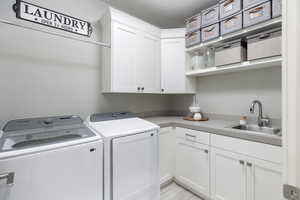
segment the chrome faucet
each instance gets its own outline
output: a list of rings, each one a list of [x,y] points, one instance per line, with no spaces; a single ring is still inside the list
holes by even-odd
[[[256,100],[254,100],[251,105],[250,108],[250,113],[252,113],[253,114],[255,110],[255,105],[257,104],[259,109],[258,124],[258,126],[263,127],[267,127],[269,126],[271,121],[270,120],[269,118],[265,117],[263,117],[262,104],[260,101]]]

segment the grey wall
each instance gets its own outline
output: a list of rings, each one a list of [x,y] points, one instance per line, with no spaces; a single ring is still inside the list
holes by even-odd
[[[101,76],[100,55],[101,47],[45,34],[13,27],[9,25],[0,24],[0,127],[6,121],[10,119],[53,115],[74,114],[78,114],[84,118],[91,113],[98,112],[128,110],[135,112],[143,112],[165,110],[168,104],[168,97],[157,95],[105,95],[101,94]],[[84,19],[88,21],[95,22],[100,18],[103,12],[105,5],[98,0],[80,1],[66,0],[62,1],[58,0],[31,0],[31,2]],[[65,32],[17,20],[11,8],[15,0],[1,0],[0,5],[0,18],[31,26],[66,34],[67,35],[74,35]],[[96,26],[93,35],[92,40],[97,41],[99,31]]]
[[[227,74],[203,77],[199,77],[197,81],[197,95],[199,103],[204,112],[213,114],[232,115],[241,115],[252,116],[249,112],[249,107],[252,101],[256,99],[261,100],[263,104],[263,112],[273,118],[281,119],[281,70],[280,66],[275,68],[271,68]],[[182,110],[186,110],[193,101],[192,97],[184,96],[176,96],[173,102],[173,109]]]

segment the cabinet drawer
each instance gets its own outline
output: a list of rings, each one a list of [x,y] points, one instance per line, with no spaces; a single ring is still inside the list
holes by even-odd
[[[240,139],[217,135],[212,135],[211,138],[211,146],[226,150],[233,152],[250,156],[260,159],[276,163],[281,164],[283,160],[283,156],[282,147],[275,146],[266,144],[249,141]]]
[[[183,128],[176,128],[176,137],[181,138],[186,140],[191,141],[208,145],[210,144],[210,134],[206,132],[199,131]]]

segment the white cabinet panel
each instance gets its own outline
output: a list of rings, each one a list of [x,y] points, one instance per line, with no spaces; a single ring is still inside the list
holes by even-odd
[[[245,177],[246,179],[245,157],[241,156],[241,155],[213,148],[212,147],[211,158],[211,196],[213,200],[246,200],[246,183]]]
[[[161,72],[160,67],[160,53],[161,49],[160,40],[160,29],[156,27],[115,9],[110,8],[104,15],[101,20],[102,31],[101,36],[103,40],[111,43],[111,48],[105,48],[101,49],[102,59],[101,57],[102,67],[102,86],[103,92],[110,93],[160,93],[160,84],[161,80],[160,76]]]
[[[211,177],[212,199],[215,200],[262,200],[266,199],[283,200],[282,193],[282,186],[281,182],[282,178],[281,166],[282,165],[254,158],[240,154],[234,153],[216,148],[212,148],[211,165]]]
[[[111,46],[112,52],[112,68],[113,72],[112,75],[113,87],[113,91],[124,92],[137,92],[137,64],[138,42],[138,32],[132,28],[122,24],[116,23],[118,22],[113,22],[112,27],[112,48]]]
[[[250,159],[247,164],[247,179],[249,187],[248,190],[249,190],[248,194],[250,200],[262,200],[267,199],[278,200],[282,200],[284,199],[282,193],[282,172],[281,165],[256,159]]]
[[[185,87],[185,78],[186,80],[185,73],[185,39],[183,38],[180,38],[176,39],[163,39],[161,44],[162,48],[161,52],[162,78],[162,88],[164,93],[184,93],[186,88]]]
[[[200,194],[204,195],[209,196],[210,192],[210,183],[209,179],[210,167],[210,163],[209,146],[200,144],[192,141],[188,141],[187,139],[176,138],[176,179],[181,183],[185,185],[189,188]]]
[[[185,40],[184,33],[181,37],[175,36],[174,38],[174,34],[167,33],[164,29],[165,34],[163,34],[164,38],[161,41],[161,75],[162,93],[168,94],[169,93],[195,93],[195,78],[187,77],[185,75],[186,61],[185,44]],[[169,38],[168,35],[169,34]]]
[[[145,33],[141,33],[141,39],[140,43],[141,47],[140,48],[140,52],[138,52],[139,62],[138,67],[137,65],[138,77],[138,84],[140,88],[141,86],[141,91],[145,93],[159,93],[160,91],[160,39],[153,36]]]
[[[158,133],[154,132],[146,132],[146,133],[130,136],[118,138],[113,140],[113,200],[159,200],[159,176],[158,139]]]
[[[159,142],[160,162],[160,184],[168,183],[175,175],[175,138],[174,129],[170,127],[168,127],[160,130]]]

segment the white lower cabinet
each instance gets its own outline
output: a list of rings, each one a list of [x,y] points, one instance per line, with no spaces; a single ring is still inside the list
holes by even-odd
[[[209,145],[201,144],[192,139],[195,138],[189,134],[186,138],[182,138],[176,137],[176,170],[175,177],[177,181],[185,186],[189,189],[196,193],[209,198],[210,192],[210,150]]]
[[[167,184],[169,182],[173,179],[175,171],[175,139],[174,128],[168,127],[160,129],[159,140],[159,150],[160,154],[159,158],[160,166],[160,184],[163,185]]]
[[[214,200],[263,200],[267,199],[278,200],[283,200],[282,193],[282,187],[281,180],[282,176],[281,169],[281,165],[275,163],[253,158],[247,156],[216,148],[212,148],[211,153],[211,198]]]
[[[250,200],[263,200],[267,199],[278,200],[283,200],[284,198],[282,194],[282,169],[281,165],[266,161],[257,159],[250,159],[247,165],[247,183],[249,186],[248,191],[248,196]]]
[[[168,129],[161,129],[160,142],[161,181],[172,175],[175,170],[175,179],[178,183],[207,200],[283,200],[282,189],[282,147],[275,146],[229,137],[184,128]],[[172,134],[177,136],[172,138]],[[171,166],[175,164],[175,169]]]
[[[246,200],[246,174],[245,161],[246,157],[239,154],[237,154],[227,151],[220,150],[212,147],[211,154],[211,198],[214,200]]]

